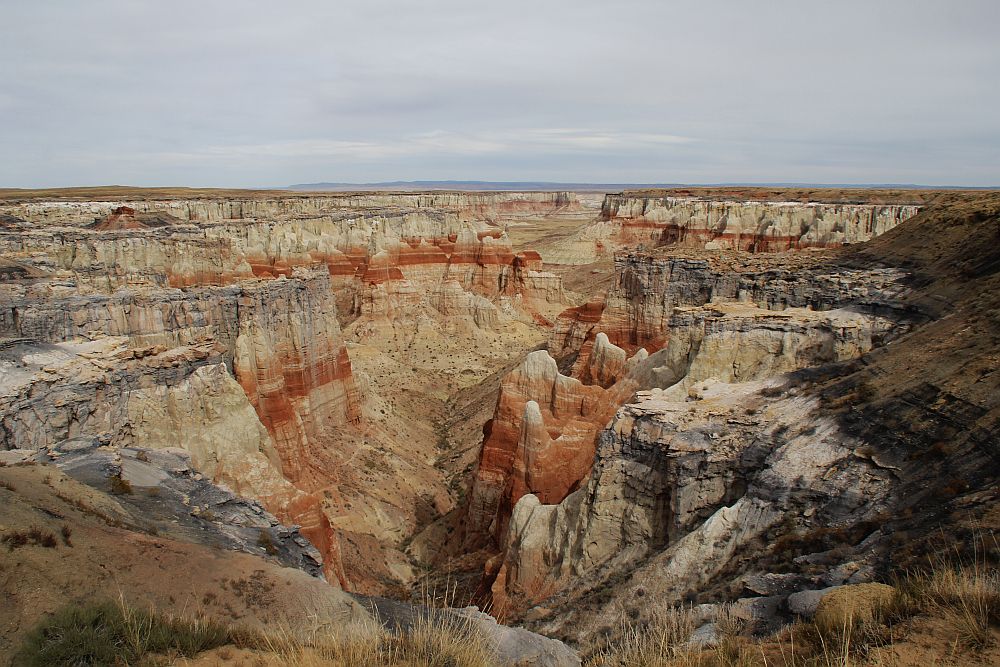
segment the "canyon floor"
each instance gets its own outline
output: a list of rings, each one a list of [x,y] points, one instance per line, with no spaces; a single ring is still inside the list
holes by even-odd
[[[715,188],[615,193],[316,193],[90,188],[55,191],[0,190],[0,576],[9,603],[0,612],[0,656],[14,656],[29,630],[63,607],[102,596],[176,615],[197,613],[263,631],[421,618],[429,607],[478,605],[511,628],[463,611],[498,647],[494,663],[522,665],[624,664],[626,637],[686,607],[685,634],[670,645],[708,651],[759,640],[766,664],[829,664],[774,661],[782,633],[817,622],[829,596],[923,572],[983,571],[974,583],[986,627],[973,639],[909,602],[905,633],[855,642],[835,664],[996,664],[1000,427],[1000,198],[993,192]],[[230,645],[224,652],[250,664],[269,652]],[[706,653],[692,664],[736,664]]]

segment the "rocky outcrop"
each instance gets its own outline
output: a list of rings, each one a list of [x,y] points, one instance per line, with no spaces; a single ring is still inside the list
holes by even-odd
[[[593,571],[614,555],[628,553],[636,559],[690,533],[699,522],[708,519],[706,508],[721,510],[733,489],[746,488],[738,477],[757,454],[720,448],[720,432],[733,432],[740,421],[714,425],[715,412],[705,416],[688,402],[702,398],[704,382],[738,386],[803,368],[853,359],[872,350],[875,343],[901,331],[892,320],[848,310],[816,311],[792,308],[776,312],[741,303],[721,303],[698,308],[677,308],[668,323],[669,341],[664,348],[635,364],[627,376],[630,390],[655,388],[651,393],[639,391],[640,402],[623,407],[607,430],[598,435],[597,455],[588,486],[555,505],[536,495],[517,497],[503,546],[506,554],[493,588],[493,603],[505,605],[509,611],[543,599],[564,587],[569,578]],[[626,354],[600,333],[589,356],[585,376],[598,383],[610,379],[594,369],[597,361],[606,368],[617,368]],[[609,453],[606,446],[623,438],[670,444],[666,453],[656,445],[642,445],[638,456]],[[728,530],[742,511],[757,517],[763,506],[758,503],[721,513],[712,530]],[[739,545],[756,536],[771,524],[764,520],[754,529],[741,517]],[[699,455],[687,458],[693,448],[725,459],[725,471],[714,469],[712,460]],[[698,553],[689,561],[698,568],[702,558],[718,559],[719,555]],[[630,397],[620,392],[606,394],[605,400],[627,401]],[[689,424],[693,432],[682,436],[664,435]],[[732,436],[748,447],[756,438]],[[749,413],[758,410],[747,401],[744,409]],[[688,575],[692,586],[704,579]],[[587,504],[606,502],[607,508]],[[690,465],[675,468],[687,459]]]
[[[515,614],[527,608],[534,628],[580,638],[597,631],[615,610],[639,611],[650,600],[718,600],[750,595],[776,609],[791,592],[820,590],[887,577],[890,567],[909,567],[935,551],[931,535],[943,525],[951,539],[973,554],[981,521],[995,524],[995,475],[984,471],[995,457],[1000,413],[992,392],[982,390],[997,383],[989,368],[998,339],[989,286],[996,282],[997,250],[980,234],[996,225],[996,201],[985,210],[960,204],[925,214],[886,236],[806,270],[807,284],[781,278],[788,297],[825,305],[844,299],[835,310],[801,309],[792,302],[773,311],[770,284],[751,285],[757,297],[729,305],[707,299],[702,307],[672,306],[665,346],[648,359],[653,390],[638,392],[599,436],[594,468],[586,484],[555,506],[525,494],[514,508],[493,593],[494,603]],[[920,239],[936,232],[943,237],[930,248]],[[678,364],[687,380],[664,370]],[[737,284],[747,278],[745,270],[729,276]],[[801,594],[787,605],[804,608]],[[708,292],[725,284],[712,280]],[[773,360],[759,366],[749,358]],[[780,345],[771,337],[782,328]]]
[[[333,298],[325,272],[301,273],[302,281],[291,281],[292,289],[281,289],[283,281],[264,283],[265,289],[246,292],[237,300],[238,324],[233,363],[234,372],[261,420],[271,434],[281,458],[284,475],[291,481],[314,485],[326,479],[321,466],[317,467],[310,450],[327,440],[327,432],[358,420],[360,413],[359,399],[351,373],[351,364],[341,337]]]
[[[549,261],[558,264],[585,264],[617,251],[642,247],[649,249],[662,246],[692,249],[732,249],[751,252],[775,252],[834,247],[866,241],[894,227],[917,213],[919,206],[904,204],[845,204],[710,200],[692,197],[653,197],[627,194],[606,194],[598,220],[561,244],[556,252],[550,253]]]
[[[696,252],[672,257],[633,253],[616,258],[617,280],[605,298],[563,312],[548,345],[572,378],[607,406],[627,403],[635,391],[654,389],[659,400],[675,402],[679,414],[705,381],[736,387],[803,368],[846,361],[867,353],[906,330],[907,309],[901,302],[903,272],[877,268],[861,270],[835,266],[822,254],[793,260],[733,254],[701,256]],[[722,511],[738,498],[726,494],[746,486],[730,474],[714,470],[700,457],[684,470],[670,473],[658,491],[646,491],[646,483],[659,484],[649,471],[673,468],[680,455],[667,454],[660,464],[642,458],[638,468],[615,453],[607,470],[601,469],[602,445],[597,445],[593,468],[561,466],[562,471],[572,469],[578,485],[566,488],[559,503],[520,480],[530,479],[524,464],[506,463],[517,450],[534,460],[552,447],[539,397],[557,395],[543,383],[538,391],[507,406],[504,402],[517,394],[505,381],[494,420],[487,432],[471,507],[471,527],[488,525],[488,513],[496,506],[494,527],[503,555],[487,569],[496,573],[491,599],[511,613],[551,596],[616,555],[637,559],[682,539],[715,512],[722,512],[709,526],[710,538],[691,537],[688,545],[701,544],[689,558],[688,582],[703,580],[701,559],[716,556],[696,550],[719,541],[739,524],[737,546],[767,530],[776,514],[764,504],[749,501]],[[604,433],[591,430],[587,437],[606,444],[619,428],[632,429],[628,404]],[[746,463],[743,453],[725,452],[727,469],[736,470]],[[649,418],[655,429],[672,428],[675,413]],[[680,500],[676,487],[683,486],[703,500]],[[608,411],[591,416],[591,424],[600,424],[611,417]],[[610,506],[597,508],[588,504],[605,494]],[[714,490],[700,489],[694,480],[705,478]],[[687,516],[673,526],[664,516]],[[499,479],[507,481],[498,501]],[[631,477],[645,479],[637,488]],[[487,519],[476,513],[487,507]],[[686,452],[689,445],[671,444]]]
[[[575,193],[561,192],[500,192],[484,193],[468,192],[390,193],[372,192],[335,194],[265,194],[249,197],[219,197],[121,200],[117,201],[29,201],[0,207],[0,214],[35,223],[56,224],[78,224],[114,215],[116,210],[126,208],[135,213],[165,213],[182,221],[213,222],[232,220],[273,220],[295,217],[318,217],[340,210],[404,208],[411,209],[450,210],[463,220],[490,220],[520,216],[540,216],[579,211],[583,206]]]
[[[581,526],[558,528],[581,513],[582,484],[592,491],[598,464],[573,458],[557,440],[586,442],[586,456],[594,456],[594,443],[616,407],[630,400],[636,390],[656,389],[660,397],[684,404],[700,382],[748,383],[807,367],[844,361],[863,355],[906,329],[898,323],[904,309],[897,301],[902,273],[880,270],[842,272],[815,261],[777,271],[766,262],[735,267],[706,259],[631,255],[618,261],[619,279],[604,303],[596,302],[563,313],[549,346],[560,351],[571,376],[560,375],[555,361],[545,353],[535,352],[503,382],[494,420],[488,425],[470,507],[469,533],[474,538],[490,526],[503,555],[487,567],[487,578],[496,573],[492,601],[512,611],[547,597],[566,585],[565,573],[552,574],[552,561],[578,537],[591,555],[569,568],[577,573],[594,569],[606,555],[629,549],[622,541],[635,526],[635,517],[596,536],[580,534]],[[664,532],[654,534],[639,526],[634,543],[653,549],[685,534],[691,527],[664,528],[662,499],[646,499],[633,488],[613,488],[608,496],[646,507]],[[557,412],[545,409],[564,394],[572,396],[572,405],[601,405],[601,409],[581,409],[572,430],[556,424]],[[677,478],[700,471],[724,488],[728,481],[698,463]],[[599,510],[613,517],[619,509]]]
[[[0,412],[5,446],[41,448],[81,436],[94,437],[111,446],[174,447],[186,449],[201,470],[234,489],[260,499],[284,519],[303,525],[303,531],[325,552],[330,576],[340,576],[335,536],[320,509],[321,497],[310,495],[329,481],[323,469],[329,464],[328,433],[358,420],[360,405],[340,331],[327,272],[299,270],[292,280],[254,281],[226,287],[173,291],[120,291],[107,295],[53,297],[53,285],[41,281],[2,285],[10,298],[0,316],[0,335],[26,343],[13,349]]]
[[[837,499],[817,525],[876,510],[891,485],[892,471],[854,461],[855,442],[823,437],[834,424],[802,421],[816,408],[813,400],[798,398],[770,403],[760,393],[763,383],[728,384],[709,381],[698,386],[693,400],[671,400],[659,391],[641,392],[637,402],[622,408],[609,428],[601,434],[593,472],[587,485],[556,506],[540,504],[536,498],[526,495],[515,508],[508,535],[506,556],[493,590],[495,601],[514,611],[563,591],[595,586],[624,572],[647,593],[673,599],[702,588],[727,566],[734,554],[774,527],[791,508],[820,498]],[[850,498],[843,497],[843,489],[853,489]]]
[[[739,302],[765,310],[778,311],[788,308],[827,310],[849,303],[871,312],[887,313],[898,306],[894,296],[900,292],[903,273],[892,269],[839,269],[821,256],[791,259],[763,256],[729,255],[706,257],[696,253],[674,257],[632,253],[617,257],[615,261],[616,280],[604,299],[566,310],[560,314],[549,342],[549,351],[578,377],[587,362],[591,342],[599,332],[604,332],[612,343],[630,352],[642,347],[651,353],[667,344],[677,309],[724,302]]]
[[[520,366],[504,377],[493,417],[484,428],[484,437],[467,516],[467,542],[470,546],[482,544],[491,534],[497,540],[505,534],[511,510],[522,496],[532,493],[549,503],[558,503],[576,488],[589,472],[593,460],[595,436],[613,414],[615,408],[632,390],[634,385],[628,381],[624,352],[601,339],[607,351],[595,358],[608,365],[593,368],[593,373],[610,381],[607,389],[598,384],[588,385],[559,373],[556,363],[545,351],[530,352]],[[633,367],[642,357],[632,360]]]

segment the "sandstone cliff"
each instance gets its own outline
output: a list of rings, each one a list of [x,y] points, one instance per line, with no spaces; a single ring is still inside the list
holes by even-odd
[[[214,196],[130,199],[98,201],[56,201],[27,198],[22,203],[8,203],[0,208],[0,213],[36,223],[57,223],[80,224],[112,215],[116,209],[124,207],[135,213],[165,213],[180,221],[207,222],[234,220],[273,220],[291,217],[317,217],[339,210],[409,208],[453,211],[463,220],[491,220],[520,216],[541,216],[581,210],[583,206],[574,192],[468,192],[390,193],[372,192],[368,193],[263,195],[259,196]]]
[[[598,332],[604,332],[612,343],[630,351],[643,347],[652,353],[668,341],[672,318],[679,308],[701,307],[713,303],[736,302],[767,311],[780,311],[786,308],[825,310],[852,303],[872,311],[887,312],[897,307],[891,295],[900,290],[895,286],[905,274],[892,268],[864,270],[836,267],[827,255],[817,254],[792,258],[785,256],[748,256],[737,253],[708,253],[687,251],[675,255],[640,253],[622,254],[615,259],[615,280],[605,296],[582,306],[568,309],[559,315],[549,342],[549,352],[578,375],[587,361],[592,343]]]
[[[325,432],[358,420],[359,406],[326,272],[301,272],[295,280],[255,281],[229,287],[151,293],[121,290],[109,295],[53,297],[51,286],[41,283],[3,285],[9,298],[0,318],[0,336],[24,343],[4,383],[3,440],[8,447],[39,448],[86,435],[112,446],[178,447],[187,449],[200,469],[231,488],[260,499],[282,517],[300,525],[328,557],[328,574],[338,575],[339,565],[335,538],[319,508],[319,499],[309,495],[326,476],[329,452],[324,455]]]
[[[873,579],[922,555],[936,526],[946,522],[955,541],[972,549],[976,529],[996,504],[993,464],[1000,433],[991,360],[999,340],[992,286],[996,279],[996,250],[987,239],[997,223],[997,203],[935,207],[880,240],[830,257],[816,277],[833,268],[843,284],[824,293],[851,310],[800,311],[795,307],[761,313],[733,330],[723,323],[748,306],[705,305],[727,313],[710,329],[696,329],[703,342],[692,345],[690,307],[674,307],[665,347],[646,362],[680,369],[691,377],[677,385],[678,372],[650,373],[655,389],[639,392],[600,434],[590,480],[556,505],[525,494],[513,509],[493,599],[516,614],[530,607],[533,626],[579,639],[594,631],[616,610],[642,607],[643,599],[707,601],[752,595],[770,596],[776,605],[791,591]],[[705,346],[710,336],[762,336],[760,346],[751,341]],[[786,315],[782,345],[772,346],[773,315]],[[942,241],[930,248],[912,239],[945,229]],[[742,362],[739,355],[759,353],[764,365]]]
[[[68,361],[36,406],[21,408],[49,376],[28,373],[4,407],[5,445],[43,447],[83,434],[118,447],[155,440],[163,446],[187,448],[198,468],[233,489],[262,500],[284,519],[298,524],[325,555],[328,574],[357,589],[384,593],[415,576],[403,547],[421,524],[452,507],[452,486],[436,460],[436,439],[427,410],[437,410],[442,387],[483,377],[507,360],[506,345],[536,346],[543,327],[566,305],[559,277],[544,271],[537,253],[514,250],[504,230],[487,223],[573,212],[575,199],[561,194],[442,194],[429,195],[391,194],[25,203],[7,207],[0,236],[5,300],[0,312],[0,337],[27,344],[22,353],[53,343]],[[103,374],[81,388],[76,368],[94,373],[79,354],[110,357]],[[399,401],[397,387],[408,376],[414,392],[429,398]],[[345,338],[354,344],[359,370],[349,357]],[[440,375],[470,368],[467,376]]]
[[[894,227],[917,213],[919,206],[904,204],[885,204],[881,205],[784,202],[732,201],[670,196],[656,197],[631,194],[609,195],[605,197],[598,219],[562,244],[561,249],[549,253],[548,261],[558,264],[585,264],[616,251],[641,246],[648,249],[663,246],[710,249],[733,249],[754,252],[773,252],[833,247],[866,241]]]

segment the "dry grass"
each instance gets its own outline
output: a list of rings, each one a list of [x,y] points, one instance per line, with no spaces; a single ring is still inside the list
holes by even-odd
[[[121,519],[110,515],[88,504],[81,499],[73,497],[56,490],[54,496],[84,514],[98,518],[110,527],[121,527],[125,525]]]
[[[57,542],[55,535],[49,531],[34,526],[25,530],[14,530],[4,535],[0,541],[7,545],[9,551],[14,551],[15,549],[30,545],[48,548],[56,548]]]
[[[133,493],[132,484],[119,474],[118,475],[114,475],[109,478],[110,488],[110,493],[113,495],[128,495]]]
[[[904,577],[897,585],[896,614],[901,616],[923,614],[942,619],[953,632],[959,645],[969,649],[983,649],[993,643],[991,628],[1000,626],[1000,571],[976,561],[971,564],[960,564],[950,567],[943,567],[940,559],[927,573]]]
[[[133,609],[122,603],[99,602],[91,604],[64,608],[40,624],[27,635],[13,663],[27,667],[55,665],[138,665],[152,654],[176,656],[193,656],[203,651],[225,644],[228,639],[227,629],[214,620],[202,618],[185,619],[169,617]]]
[[[622,621],[619,633],[608,646],[598,651],[588,664],[593,667],[609,667],[619,665],[626,665],[638,667],[658,667],[673,664],[673,660],[680,657],[687,652],[684,645],[696,628],[697,616],[690,608],[675,608],[653,607],[646,618],[640,623],[632,623],[626,619]]]
[[[375,619],[334,627],[325,626],[307,631],[280,624],[270,624],[266,631],[228,624],[204,615],[169,616],[133,608],[120,599],[115,603],[105,601],[65,608],[43,622],[28,634],[15,660],[17,665],[88,664],[141,665],[152,664],[170,664],[178,657],[194,657],[211,649],[231,653],[233,649],[248,650],[267,658],[267,664],[291,667],[353,667],[361,665],[381,665],[389,667],[492,667],[496,664],[494,648],[472,620],[450,614],[421,614],[407,630],[390,631]]]
[[[973,656],[993,648],[1000,624],[1000,571],[984,564],[962,565],[939,559],[926,572],[906,574],[895,583],[895,592],[874,609],[848,610],[839,623],[819,622],[798,622],[771,636],[761,637],[748,636],[748,624],[728,605],[719,606],[714,621],[718,640],[714,647],[701,647],[687,644],[696,619],[685,609],[669,609],[653,615],[642,624],[624,620],[618,634],[584,663],[589,667],[853,667],[886,663],[884,649],[909,640],[914,621],[922,621],[942,630],[938,638],[942,654],[931,659],[942,660],[954,655]]]

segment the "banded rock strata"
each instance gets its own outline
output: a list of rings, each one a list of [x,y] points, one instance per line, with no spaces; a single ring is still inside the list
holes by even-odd
[[[798,271],[740,258],[659,257],[633,254],[617,260],[618,277],[606,300],[567,310],[560,318],[549,344],[569,374],[562,383],[576,379],[584,391],[598,392],[605,406],[627,403],[636,390],[655,390],[659,400],[675,402],[682,411],[704,382],[741,386],[800,369],[855,359],[907,330],[906,308],[899,301],[904,273],[887,269],[839,269],[820,256],[802,262]],[[495,510],[493,527],[502,555],[487,568],[487,580],[497,574],[492,589],[492,603],[515,614],[571,585],[573,577],[592,570],[604,558],[628,549],[628,545],[606,535],[629,535],[632,523],[617,524],[592,539],[579,521],[593,522],[595,514],[626,517],[646,502],[617,467],[605,475],[601,469],[601,443],[623,423],[621,411],[603,433],[612,411],[594,412],[590,429],[582,438],[597,455],[593,467],[568,465],[562,459],[561,473],[573,472],[575,485],[556,495],[563,498],[554,503],[547,489],[522,485],[523,466],[499,464],[493,432],[502,424],[500,442],[516,442],[523,451],[529,424],[543,414],[529,404],[519,422],[504,410],[505,381],[492,430],[485,441],[470,514],[472,527],[487,524],[474,501],[483,497],[493,499],[501,487],[508,494],[487,507]],[[606,490],[609,498],[630,500],[616,509],[581,509],[582,499],[606,492],[595,484],[620,484]],[[651,551],[666,543],[667,537],[639,529],[634,542]],[[617,382],[624,364],[630,352],[635,353],[624,382]],[[651,514],[662,519],[664,512],[661,501],[652,500]],[[717,489],[730,486],[724,476],[709,475]],[[668,531],[674,539],[688,532],[679,528]],[[735,468],[745,463],[738,455],[730,462]],[[520,422],[521,440],[511,436]],[[546,442],[541,430],[532,440]],[[708,418],[700,417],[699,430]]]
[[[609,195],[605,198],[599,218],[563,244],[561,249],[549,253],[547,261],[558,264],[586,264],[617,251],[642,246],[648,249],[665,246],[694,249],[733,249],[752,252],[772,252],[834,247],[866,241],[894,227],[917,213],[919,206],[892,204],[883,205],[737,201],[713,201],[690,197],[654,197],[625,194]]]
[[[346,338],[406,358],[415,341],[433,329],[449,345],[483,345],[495,355],[502,336],[529,339],[565,305],[558,277],[543,271],[537,254],[513,251],[504,231],[486,224],[496,216],[530,217],[574,209],[573,197],[557,194],[445,194],[437,195],[387,195],[106,202],[44,202],[5,207],[0,243],[5,307],[0,312],[0,336],[17,343],[26,358],[53,345],[64,363],[55,374],[19,373],[3,406],[4,446],[48,447],[83,433],[113,447],[138,446],[185,447],[198,468],[234,490],[260,499],[283,519],[297,523],[325,555],[328,575],[354,587],[378,592],[412,576],[407,557],[395,548],[419,527],[422,502],[446,509],[451,501],[432,457],[418,448],[387,459],[398,438],[422,437],[373,375],[384,364],[359,347],[363,367],[359,377],[350,360],[339,320],[350,323]],[[100,372],[91,368],[102,355],[113,359]],[[350,556],[341,554],[340,541],[346,535]],[[405,479],[404,487],[374,480]]]
[[[987,212],[959,204],[932,210],[875,242],[802,266],[802,282],[782,281],[788,296],[837,309],[811,310],[782,301],[774,311],[766,288],[752,300],[673,306],[665,327],[663,347],[648,356],[650,385],[626,403],[599,435],[593,470],[586,481],[556,505],[524,494],[512,510],[493,601],[534,628],[582,642],[622,609],[641,617],[649,599],[709,601],[753,595],[777,609],[791,592],[878,579],[894,567],[908,567],[933,546],[934,527],[947,525],[949,536],[972,550],[981,521],[995,521],[995,458],[1000,435],[994,371],[988,370],[998,342],[995,298],[985,295],[996,280],[996,249],[984,231],[997,225],[996,199]],[[713,324],[691,331],[693,312],[709,313]],[[780,345],[774,345],[775,316],[785,317]],[[935,233],[944,237],[930,248],[920,237]],[[734,285],[754,276],[756,269],[731,277]],[[732,326],[746,310],[757,311],[751,320]],[[720,286],[708,271],[706,293]],[[768,362],[758,365],[739,359],[745,354]]]

